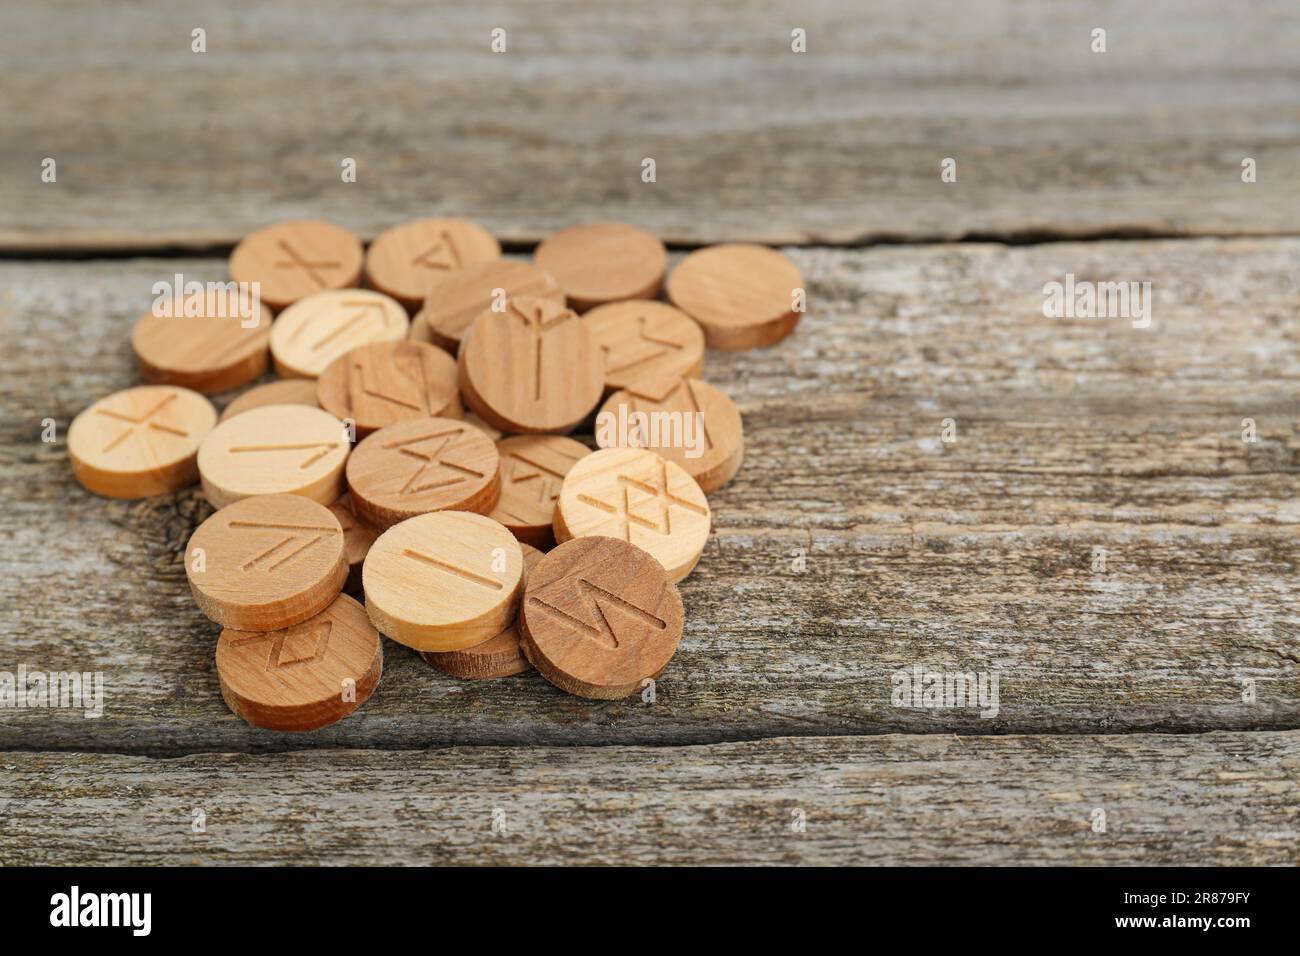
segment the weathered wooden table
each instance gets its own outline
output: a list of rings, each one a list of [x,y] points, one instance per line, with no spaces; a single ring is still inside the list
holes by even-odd
[[[869,12],[837,3],[384,5],[375,11],[336,2],[251,11],[198,3],[33,6],[0,4],[0,248],[0,402],[0,669],[103,671],[107,701],[98,720],[69,709],[0,710],[0,862],[1295,863],[1300,858],[1299,423],[1300,106],[1294,78],[1300,7],[1279,1],[1236,11],[1209,0],[1066,11],[1024,2],[915,3]],[[288,216],[325,216],[364,233],[432,211],[478,218],[518,253],[555,226],[598,217],[641,222],[681,248],[731,238],[783,243],[809,281],[810,314],[795,336],[769,351],[708,355],[706,377],[733,394],[747,421],[746,467],[714,500],[715,537],[685,586],[687,634],[653,701],[591,702],[563,695],[534,674],[492,683],[455,681],[388,641],[382,685],[355,717],[313,734],[287,737],[247,727],[222,704],[212,660],[216,630],[193,606],[181,563],[185,541],[208,510],[196,491],[137,503],[98,500],[73,481],[62,440],[68,421],[93,399],[136,382],[127,334],[160,279],[223,279],[227,247],[249,229]],[[1043,285],[1071,273],[1080,280],[1152,282],[1151,328],[1120,318],[1045,319]],[[896,706],[894,675],[917,668],[999,674],[998,714]],[[1108,52],[1090,51],[1092,28],[1107,28]],[[792,29],[806,29],[808,53],[790,52]],[[506,29],[507,53],[489,51],[493,28]],[[957,159],[957,182],[940,182],[943,158]],[[44,418],[59,422],[57,443],[40,441]],[[357,160],[357,183],[341,182],[343,159]],[[57,182],[41,182],[43,158],[56,159]],[[1242,183],[1242,159],[1255,159],[1258,181]]]

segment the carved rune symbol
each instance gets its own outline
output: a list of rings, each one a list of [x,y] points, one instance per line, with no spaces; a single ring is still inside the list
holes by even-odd
[[[333,527],[286,523],[231,520],[228,527],[232,529],[244,529],[267,530],[289,533],[242,565],[240,570],[249,571],[259,567],[271,574],[295,558],[305,554],[329,534],[337,533]],[[290,544],[298,546],[285,550]]]
[[[425,267],[433,270],[446,271],[460,267],[460,256],[449,232],[444,231],[439,234],[440,238],[428,249],[411,260],[411,264]]]
[[[630,342],[622,342],[615,345],[601,345],[608,373],[617,373],[659,358],[672,350],[680,350],[684,348],[683,343],[654,336],[647,329],[648,319],[645,315],[638,317],[638,339]]]
[[[456,462],[454,458],[464,450],[463,438],[466,432],[465,427],[451,427],[443,430],[388,443],[382,447],[386,450],[392,450],[418,462],[398,493],[404,495],[437,489],[460,483],[472,477],[480,479],[486,477],[484,473]]]
[[[232,454],[262,452],[306,451],[315,453],[309,455],[300,463],[299,468],[303,470],[326,456],[341,443],[333,442],[315,442],[313,443],[295,443],[251,446],[233,446],[229,450]]]
[[[677,383],[671,390],[661,397],[657,398],[633,387],[628,388],[628,402],[629,412],[665,412],[678,411],[694,417],[699,423],[704,442],[704,451],[710,451],[714,447],[703,412],[692,382],[684,379]],[[643,439],[638,447],[647,447],[643,436],[638,436]]]
[[[159,432],[182,438],[189,438],[188,432],[152,420],[166,406],[177,398],[176,393],[165,397],[142,416],[135,417],[106,408],[96,408],[97,413],[129,424],[129,426],[112,439],[103,449],[101,453],[108,453],[121,445],[125,440],[138,431],[143,432],[147,430]]]
[[[536,302],[531,304],[531,308],[527,312],[512,301],[509,306],[509,312],[523,321],[532,338],[534,354],[534,361],[532,369],[534,400],[541,400],[542,365],[543,361],[543,343],[545,334],[557,325],[577,315],[568,309],[561,309],[548,319],[545,316],[546,304]]]
[[[510,466],[505,472],[504,479],[507,485],[518,486],[528,481],[537,480],[538,484],[537,502],[543,506],[558,499],[560,485],[566,474],[516,452],[507,454],[506,459]],[[571,462],[577,460],[577,456],[570,456],[557,450],[552,450],[552,454],[562,457]]]
[[[338,269],[342,265],[336,261],[309,261],[296,251],[288,241],[281,239],[276,242],[288,258],[287,262],[283,260],[276,263],[277,268],[285,268],[303,270],[320,288],[326,288],[327,280],[320,275],[320,270]]]
[[[340,304],[345,308],[352,308],[358,310],[348,316],[311,346],[313,351],[319,351],[346,334],[356,332],[373,320],[377,320],[382,328],[384,324],[384,307],[380,302],[365,300],[345,300]],[[290,337],[290,341],[296,339],[298,333],[305,329],[310,323],[305,323]]]
[[[574,582],[570,579],[556,580],[528,598],[528,606],[540,608],[557,617],[569,626],[608,649],[617,649],[621,642],[610,622],[607,610],[614,610],[645,625],[661,630],[667,626],[664,620],[585,578],[580,577]],[[557,603],[564,603],[576,612],[584,612],[583,618],[561,608]]]
[[[332,628],[332,622],[327,620],[307,623],[279,631],[252,634],[233,641],[233,646],[240,647],[270,641],[271,645],[264,669],[268,671],[319,662],[324,659]]]
[[[413,549],[408,548],[403,551],[405,556],[422,562],[467,581],[495,590],[502,590],[503,586],[501,582],[474,572],[454,564],[449,563],[435,557]]]
[[[351,364],[352,381],[349,386],[351,392],[429,415],[434,414],[429,405],[429,391],[423,364],[417,359],[415,363],[419,373],[417,383],[416,376],[411,374],[409,368],[396,368],[402,375],[402,384],[407,385],[407,394],[413,394],[418,401],[412,401],[389,393],[380,389],[377,382],[371,382],[366,367],[358,361]]]
[[[672,534],[671,521],[673,505],[706,517],[708,510],[693,502],[673,494],[669,490],[668,466],[666,462],[659,461],[659,478],[648,481],[621,473],[617,478],[619,488],[613,503],[580,492],[576,498],[584,504],[618,517],[621,523],[621,530],[626,540],[631,542],[633,524],[666,535]],[[658,520],[653,520],[638,512],[644,509],[643,505],[658,513]]]

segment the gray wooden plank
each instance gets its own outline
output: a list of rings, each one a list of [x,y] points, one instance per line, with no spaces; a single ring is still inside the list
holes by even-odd
[[[705,376],[735,396],[747,423],[747,460],[736,480],[713,497],[715,534],[698,569],[683,585],[688,621],[682,648],[658,684],[656,700],[598,703],[565,696],[535,675],[479,684],[437,674],[406,649],[387,642],[385,676],[375,696],[350,720],[310,735],[284,736],[248,728],[220,701],[212,656],[217,631],[195,608],[182,570],[182,548],[206,509],[194,492],[137,503],[94,499],[72,480],[61,430],[90,401],[135,381],[126,333],[160,277],[219,278],[219,260],[146,260],[0,264],[0,572],[0,669],[103,671],[108,689],[105,716],[88,721],[72,710],[0,710],[0,748],[175,752],[311,747],[415,748],[455,744],[700,743],[771,736],[904,732],[1023,733],[1290,728],[1300,725],[1300,661],[1296,652],[1300,449],[1296,263],[1300,240],[1184,241],[790,250],[808,278],[811,315],[791,339],[768,351],[708,355]],[[1154,281],[1153,326],[1141,331],[1122,319],[1044,319],[1041,285],[1068,272],[1092,278]],[[891,699],[893,674],[917,666],[1000,674],[999,715],[896,707]],[[40,443],[40,421],[49,415],[61,423],[59,444]],[[1241,441],[1244,417],[1256,421],[1258,442]],[[957,441],[941,441],[943,419],[955,419]],[[806,571],[795,573],[793,551],[806,552]],[[1092,570],[1100,547],[1106,570]]]
[[[877,864],[1294,865],[1300,861],[1300,830],[1297,826],[1300,735],[1292,731],[1171,736],[1005,737],[887,736],[868,738],[789,738],[695,747],[651,748],[465,748],[419,752],[325,751],[267,756],[211,754],[164,760],[120,755],[12,753],[0,757],[0,831],[22,837],[0,841],[2,864],[787,864]]]
[[[584,0],[460,4],[405,1],[361,6],[342,0],[249,9],[188,0],[159,4],[20,4],[5,2],[0,58],[5,94],[0,109],[0,248],[11,250],[225,245],[268,221],[301,216],[332,218],[369,235],[395,222],[434,211],[478,218],[509,241],[530,241],[573,221],[613,218],[643,223],[676,243],[748,238],[787,243],[1035,235],[1270,233],[1294,231],[1300,196],[1300,114],[1293,53],[1300,43],[1300,9],[1285,0],[1236,6],[1213,0],[1171,0],[1095,7],[1014,0],[928,0],[857,7],[829,0],[597,3]],[[339,164],[348,156],[360,164],[357,183],[343,184]],[[507,29],[507,53],[489,52],[490,31]],[[957,183],[940,182],[940,161],[958,160]],[[808,53],[790,52],[793,28],[807,30]],[[58,162],[57,184],[39,180],[44,157]],[[191,53],[191,30],[207,30],[207,53]],[[1242,158],[1257,160],[1258,182],[1241,182]],[[1107,53],[1091,52],[1091,31],[1107,29]],[[657,182],[640,181],[645,157],[657,162]]]

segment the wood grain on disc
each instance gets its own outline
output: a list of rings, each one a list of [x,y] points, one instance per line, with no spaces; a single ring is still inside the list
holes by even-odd
[[[702,329],[690,316],[667,304],[649,301],[629,301],[611,303],[592,309],[583,318],[603,355],[606,390],[624,388],[644,378],[674,378],[699,377],[704,366],[705,340]]]
[[[351,445],[343,423],[323,410],[302,405],[272,405],[254,409],[223,421],[205,438],[198,452],[198,465],[205,495],[215,507],[223,507],[249,495],[286,494],[301,495],[328,506],[343,494],[343,470]]]
[[[792,333],[801,315],[793,309],[796,291],[805,287],[799,269],[784,255],[768,247],[748,244],[725,244],[699,250],[688,255],[673,271],[668,282],[668,295],[672,303],[696,319],[704,329],[708,347],[734,351],[772,345]]]
[[[316,381],[309,379],[292,378],[277,380],[251,388],[231,401],[221,413],[219,420],[223,422],[231,417],[252,409],[276,404],[301,405],[319,407],[316,397]]]
[[[423,418],[385,426],[359,443],[348,460],[347,475],[354,515],[380,531],[417,515],[443,510],[470,511],[487,515],[497,503],[500,493],[499,455],[493,442],[476,428],[461,421],[442,418]]]
[[[743,458],[743,427],[740,413],[727,394],[717,387],[696,379],[659,378],[646,380],[632,387],[618,391],[605,402],[597,416],[595,435],[597,443],[601,448],[626,446],[648,448],[680,466],[708,493],[725,485],[737,472]]]
[[[603,392],[604,374],[603,359],[584,322],[575,312],[550,300],[522,297],[511,300],[505,312],[484,311],[475,321],[463,341],[458,361],[462,394],[467,405],[490,425],[507,432],[537,433],[570,431],[593,411]]]
[[[591,452],[587,446],[571,438],[554,435],[521,435],[502,439],[496,444],[501,464],[501,497],[490,515],[509,529],[522,542],[544,549],[554,545],[553,524],[555,506],[563,479],[575,462]]]
[[[576,463],[564,480],[555,515],[556,541],[592,535],[608,535],[639,546],[661,562],[674,582],[687,577],[698,561],[708,539],[711,518],[707,499],[697,483],[682,468],[651,451],[633,448],[613,448],[596,451]]]
[[[676,587],[660,563],[647,552],[623,540],[600,536],[576,539],[562,544],[542,559],[530,575],[520,610],[520,630],[527,658],[547,680],[572,694],[597,699],[619,699],[637,692],[645,679],[658,676],[677,650],[684,626],[684,608]]]
[[[363,581],[367,609],[375,626],[388,637],[420,651],[452,651],[484,643],[510,625],[522,586],[523,555],[519,544],[504,526],[480,514],[444,511],[417,516],[386,530],[373,545],[364,564]]]
[[[233,250],[228,264],[231,278],[240,283],[259,283],[261,300],[277,311],[307,296],[325,290],[356,286],[360,280],[363,257],[361,241],[349,230],[321,220],[297,220],[279,223],[249,234]]]
[[[522,647],[516,622],[489,640],[475,646],[456,651],[440,652],[425,652],[421,655],[429,663],[452,676],[469,679],[485,679],[515,675],[531,668]],[[542,552],[526,544],[520,544],[524,560],[523,587],[526,587],[528,574],[544,556]]]
[[[398,300],[410,313],[418,310],[435,287],[452,272],[500,259],[500,245],[492,235],[476,223],[452,218],[427,218],[407,222],[388,229],[375,238],[366,253],[365,272],[368,285]]]
[[[205,615],[217,623],[242,630],[269,631],[299,623],[324,610],[340,592],[347,575],[342,526],[328,508],[298,495],[266,495],[246,498],[220,510],[201,524],[191,537],[186,550],[186,571],[196,602]]]
[[[135,498],[170,493],[198,481],[197,454],[201,444],[216,424],[216,410],[206,398],[188,389],[169,386],[144,386],[113,393],[77,415],[67,433],[68,450],[77,480],[92,493],[115,498]]]
[[[340,595],[324,610],[305,621],[279,630],[260,632],[224,629],[217,643],[216,664],[222,695],[231,710],[249,724],[277,731],[305,731],[327,726],[351,714],[371,696],[381,677],[383,661],[381,641],[361,604],[346,595]]]
[[[530,263],[514,260],[500,259],[462,269],[448,275],[432,292],[413,321],[410,334],[412,339],[432,343],[455,355],[465,332],[478,315],[502,301],[507,304],[517,297],[538,297],[564,305],[564,292],[551,274]],[[498,290],[505,300],[498,299]]]
[[[410,322],[400,304],[386,295],[368,290],[349,289],[318,293],[296,303],[278,316],[271,328],[270,349],[278,373],[284,377],[316,378],[338,357],[360,346],[374,342],[397,341],[406,338]]]
[[[151,383],[176,385],[207,394],[215,394],[245,385],[266,372],[271,313],[254,300],[242,300],[233,290],[210,295],[193,294],[167,304],[165,316],[149,312],[137,321],[132,333],[132,344],[142,376]]]
[[[571,226],[550,235],[539,244],[533,257],[537,265],[553,274],[566,294],[569,305],[581,311],[609,302],[625,299],[653,299],[658,295],[663,283],[667,262],[667,250],[658,238],[644,229],[616,222],[598,222]]]
[[[348,565],[348,575],[343,589],[348,593],[358,595],[362,594],[362,569],[365,557],[379,533],[357,519],[352,511],[350,495],[345,495],[329,507],[343,529],[345,558]]]
[[[317,395],[320,406],[340,419],[350,419],[355,422],[357,435],[363,437],[380,428],[400,421],[429,417],[460,418],[461,412],[455,360],[443,350],[425,343],[402,340],[376,343],[356,348],[334,360],[317,379]]]

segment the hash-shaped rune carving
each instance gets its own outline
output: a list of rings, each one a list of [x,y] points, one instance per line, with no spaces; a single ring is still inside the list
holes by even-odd
[[[621,523],[621,533],[631,543],[633,526],[642,527],[666,536],[672,533],[672,507],[677,506],[702,516],[707,516],[708,509],[670,492],[667,462],[660,460],[658,464],[659,478],[648,481],[638,477],[624,474],[617,475],[618,491],[613,502],[582,493],[577,494],[577,500],[588,506],[618,517]],[[657,513],[657,520],[646,517],[641,513],[647,505]]]

